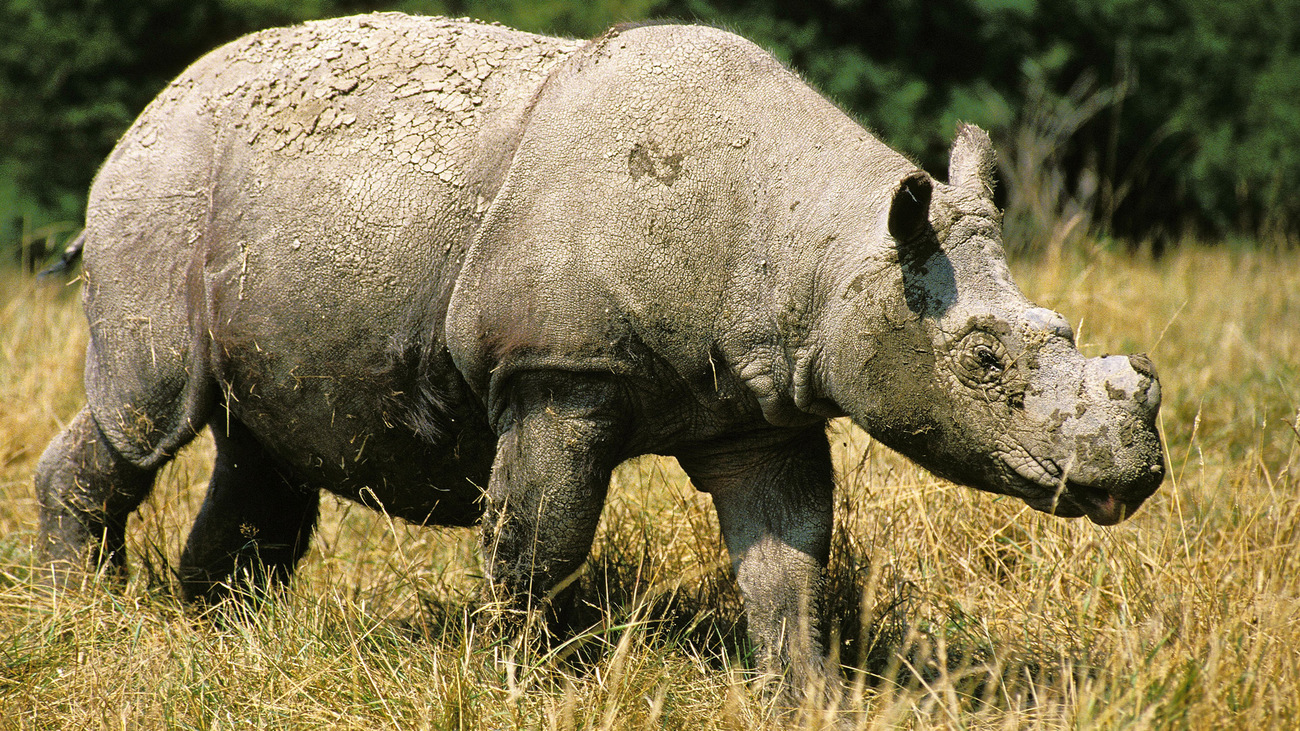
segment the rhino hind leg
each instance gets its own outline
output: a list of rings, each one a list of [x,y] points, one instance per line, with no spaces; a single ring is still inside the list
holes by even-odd
[[[84,407],[74,418],[67,428],[54,439],[43,454],[36,471],[36,493],[40,508],[40,528],[37,549],[42,562],[50,571],[49,579],[60,585],[103,568],[119,576],[125,569],[125,534],[128,517],[148,495],[152,488],[157,466],[141,467],[119,452],[97,423],[89,407]]]
[[[838,676],[826,668],[821,604],[833,522],[833,475],[827,438],[821,425],[794,434],[782,433],[747,437],[679,455],[679,462],[696,487],[711,494],[748,616],[750,638],[756,649],[758,671],[768,679],[788,672],[781,687],[799,697],[833,697],[838,690]]]
[[[183,596],[189,601],[217,601],[234,594],[253,598],[271,586],[287,582],[307,548],[318,517],[319,491],[305,486],[279,467],[274,460],[243,424],[233,419],[217,418],[210,424],[218,452],[206,497],[189,535],[180,560],[179,571]]]

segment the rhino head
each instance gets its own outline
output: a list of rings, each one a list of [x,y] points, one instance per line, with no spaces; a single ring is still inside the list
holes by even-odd
[[[942,477],[986,491],[1018,497],[1035,509],[1067,517],[1088,516],[1095,524],[1112,525],[1131,515],[1164,479],[1164,459],[1155,421],[1160,401],[1160,385],[1152,362],[1144,355],[1085,358],[1076,348],[1071,327],[1061,315],[1030,303],[1011,280],[1001,242],[1001,217],[992,200],[994,155],[986,133],[969,125],[961,129],[951,151],[949,185],[939,184],[920,171],[905,175],[895,188],[889,211],[877,227],[885,255],[842,266],[827,300],[839,303],[829,327],[824,389],[830,399],[871,435]]]

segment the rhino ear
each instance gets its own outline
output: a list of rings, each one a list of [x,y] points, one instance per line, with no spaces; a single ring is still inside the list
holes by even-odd
[[[915,171],[902,178],[894,192],[888,219],[888,229],[890,234],[899,245],[910,245],[925,231],[929,223],[929,209],[932,191],[932,182],[929,176],[922,171]]]
[[[949,175],[949,184],[969,191],[991,201],[995,185],[994,176],[996,165],[996,155],[989,137],[986,132],[976,126],[962,123],[959,127],[950,152]]]

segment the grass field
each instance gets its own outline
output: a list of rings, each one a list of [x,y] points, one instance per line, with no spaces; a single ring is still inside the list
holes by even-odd
[[[1136,517],[1112,529],[1036,514],[1021,505],[938,481],[849,427],[834,425],[840,506],[830,588],[839,656],[850,691],[839,724],[858,728],[1300,728],[1300,255],[1188,247],[1155,261],[1090,250],[1015,268],[1027,295],[1072,320],[1085,354],[1148,351],[1160,370],[1164,395],[1161,423],[1171,465],[1167,481]],[[325,500],[321,529],[294,585],[250,617],[205,617],[173,600],[170,571],[205,486],[212,445],[200,441],[169,467],[130,529],[132,577],[125,587],[51,596],[31,588],[31,545],[36,517],[31,474],[45,444],[81,405],[80,368],[86,337],[76,289],[0,272],[0,728],[627,728],[754,729],[782,725],[816,727],[830,717],[816,710],[781,716],[747,680],[740,610],[707,496],[695,493],[672,461],[645,458],[620,467],[579,592],[590,607],[592,630],[551,644],[505,636],[481,616],[475,532],[416,528],[332,499]]]

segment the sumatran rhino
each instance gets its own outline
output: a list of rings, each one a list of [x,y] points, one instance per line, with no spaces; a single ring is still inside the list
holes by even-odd
[[[205,56],[163,91],[123,137],[91,188],[85,232],[84,303],[91,330],[84,378],[88,404],[46,450],[35,477],[42,515],[39,546],[56,582],[88,569],[123,566],[126,518],[149,493],[157,469],[207,426],[218,449],[211,485],[178,564],[187,598],[221,597],[233,581],[285,581],[310,542],[322,488],[416,523],[480,527],[489,583],[524,604],[547,595],[586,559],[614,466],[634,455],[673,455],[697,488],[711,494],[765,667],[820,668],[819,595],[832,525],[832,469],[825,422],[845,414],[870,434],[945,479],[1022,499],[1035,509],[1110,525],[1133,513],[1163,479],[1163,457],[1155,424],[1161,388],[1146,356],[1083,358],[1062,315],[1032,305],[1010,280],[992,195],[994,154],[983,131],[963,125],[952,147],[948,184],[938,182],[875,138],[752,43],[713,28],[663,25],[618,28],[589,43],[543,37],[478,23],[380,14],[318,22],[249,35]]]

